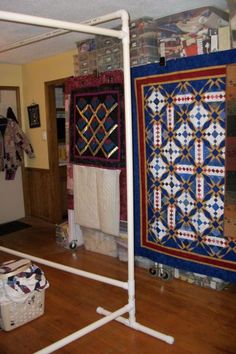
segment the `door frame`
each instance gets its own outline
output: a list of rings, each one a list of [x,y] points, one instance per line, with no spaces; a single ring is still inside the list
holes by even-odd
[[[21,109],[20,92],[20,87],[18,86],[12,86],[0,85],[0,91],[15,91],[16,95],[16,116],[18,120],[20,127],[22,127]],[[30,206],[29,208],[30,199],[29,201],[27,190],[28,192],[28,185],[26,175],[24,160],[24,155],[23,158],[23,162],[21,166],[22,178],[23,198],[24,202],[25,216],[26,218],[29,214]]]
[[[56,118],[56,112],[55,91],[55,87],[60,86],[64,86],[65,82],[67,78],[63,78],[46,82],[45,83],[45,101],[46,111],[47,133],[48,144],[49,160],[49,168],[52,181],[51,185],[52,187],[51,191],[53,203],[54,207],[53,216],[54,221],[58,223],[62,221],[63,217],[62,216],[61,195],[60,172],[58,161],[59,161],[58,148],[57,136],[56,131],[57,131]]]

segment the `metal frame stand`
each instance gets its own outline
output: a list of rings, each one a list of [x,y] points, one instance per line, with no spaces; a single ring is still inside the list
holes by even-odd
[[[123,50],[124,89],[125,103],[126,152],[127,178],[128,231],[128,281],[124,282],[67,266],[30,255],[0,246],[1,251],[25,258],[29,258],[33,261],[67,272],[92,279],[128,290],[128,304],[114,312],[110,312],[100,307],[97,308],[97,312],[105,317],[83,328],[72,334],[37,352],[41,354],[51,353],[111,321],[115,320],[129,327],[147,334],[164,341],[169,344],[173,344],[174,340],[173,337],[156,331],[140,324],[136,322],[135,313],[135,291],[134,268],[134,235],[133,212],[133,167],[132,134],[131,90],[130,73],[129,34],[129,14],[124,10],[120,10],[113,13],[92,19],[81,24],[74,23],[8,12],[0,11],[0,19],[5,21],[29,24],[37,26],[47,27],[71,31],[115,37],[122,40]],[[122,30],[115,30],[92,26],[106,22],[111,21],[116,19],[121,19],[122,23]],[[121,317],[124,313],[129,313],[129,319]]]

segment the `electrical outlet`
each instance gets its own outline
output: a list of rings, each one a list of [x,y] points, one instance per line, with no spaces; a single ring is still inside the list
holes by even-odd
[[[44,129],[42,132],[42,139],[43,141],[47,141],[47,133]]]

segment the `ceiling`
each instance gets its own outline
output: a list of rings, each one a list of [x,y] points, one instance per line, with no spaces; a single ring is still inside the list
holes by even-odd
[[[120,0],[118,1],[104,0],[16,0],[0,0],[0,11],[6,11],[19,13],[62,20],[79,23],[117,10],[124,9],[128,11],[132,20],[145,16],[150,16],[154,18],[158,18],[195,8],[209,6],[213,6],[223,10],[227,11],[227,0],[144,0]],[[1,52],[1,49],[12,43],[14,43],[33,36],[52,31],[52,28],[39,27],[28,25],[12,23],[4,21],[0,21],[0,63],[21,64],[61,53],[76,48],[76,42],[77,42],[89,36],[82,34],[73,32],[69,33],[15,49]],[[118,23],[111,22],[108,26],[112,27]]]

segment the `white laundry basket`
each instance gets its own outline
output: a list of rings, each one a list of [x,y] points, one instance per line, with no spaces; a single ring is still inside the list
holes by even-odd
[[[35,319],[40,316],[44,314],[45,289],[38,291],[36,290],[32,291],[23,298],[16,301],[12,300],[6,293],[5,286],[7,279],[27,270],[32,263],[28,260],[23,259],[15,262],[17,264],[16,268],[9,272],[3,273],[0,272],[0,328],[6,331],[10,331],[26,323]],[[4,263],[4,268],[8,264],[12,262],[11,260],[10,262]],[[1,266],[0,270],[2,270]]]
[[[33,320],[42,315],[43,315],[44,311],[45,290],[39,292],[37,291],[32,292],[28,298],[24,303],[18,303],[11,301],[7,301],[0,304],[0,328],[6,331],[10,331],[28,322]]]

